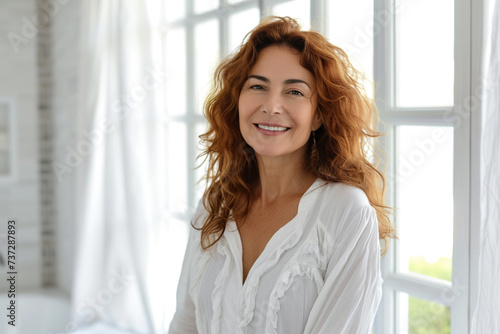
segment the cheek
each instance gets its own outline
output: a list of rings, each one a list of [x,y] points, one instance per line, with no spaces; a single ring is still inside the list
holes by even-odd
[[[243,113],[244,109],[242,109],[242,100],[240,97],[238,104],[238,116],[240,124],[241,124],[243,116]]]
[[[245,131],[245,125],[248,121],[248,111],[247,113],[248,108],[245,108],[245,106],[244,99],[240,98],[238,105],[238,112],[239,124],[240,132],[243,134]]]
[[[244,95],[240,95],[240,97],[238,101],[238,113],[241,119],[244,113],[245,108],[244,107],[246,103],[245,104],[245,99]]]
[[[239,100],[238,107],[238,113],[240,121],[240,124],[242,124],[250,117],[251,113],[251,99],[250,99],[244,95],[241,95]]]
[[[299,108],[297,113],[295,113],[294,121],[296,125],[300,126],[303,130],[307,130],[313,126],[315,118],[315,115],[313,111],[310,107],[310,105],[306,106],[308,107],[303,108]]]
[[[241,106],[238,106],[238,117],[240,126],[241,128],[241,126],[244,122],[245,120],[245,116],[244,109],[241,108]]]

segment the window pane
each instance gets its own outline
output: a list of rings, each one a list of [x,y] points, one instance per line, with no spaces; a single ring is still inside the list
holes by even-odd
[[[451,280],[451,264],[453,241],[453,127],[413,126],[397,126],[396,134],[396,217],[399,240],[398,241],[397,262],[398,270],[402,272],[411,272],[445,280]]]
[[[352,64],[360,71],[364,73],[366,77],[365,88],[369,96],[373,98],[373,39],[374,35],[373,14],[373,0],[353,0],[341,2],[331,2],[328,7],[329,13],[328,30],[328,35],[331,43],[341,48],[347,53]]]
[[[185,17],[186,15],[186,1],[184,0],[178,0],[174,1],[168,1],[170,2],[164,4],[165,12],[165,17],[168,22],[179,20]]]
[[[171,212],[183,212],[188,208],[187,195],[187,174],[188,170],[187,161],[187,133],[186,124],[179,122],[170,122],[167,127],[167,146],[168,158],[167,162],[168,176],[167,180],[168,188],[167,192],[168,196],[168,205]]]
[[[310,28],[310,1],[306,0],[295,0],[286,2],[273,6],[272,11],[273,15],[282,16],[288,16],[299,20],[299,22],[306,30]]]
[[[165,50],[164,54],[166,55],[165,64],[166,70],[168,74],[167,76],[165,88],[166,106],[167,115],[181,115],[186,113],[186,58],[186,43],[185,28],[178,28],[168,32],[166,36]]]
[[[194,10],[196,14],[203,13],[217,8],[219,4],[219,0],[194,0]]]
[[[202,105],[210,87],[215,69],[219,60],[219,25],[217,19],[212,19],[195,26],[195,38],[194,42],[195,48],[195,83],[196,87],[195,91],[196,97],[196,112],[201,114],[202,110]]]
[[[243,39],[249,31],[255,27],[259,22],[259,12],[258,8],[253,8],[248,10],[247,10],[234,14],[229,17],[229,28],[228,32],[229,36],[229,41],[228,50],[231,52],[241,45]]]
[[[450,308],[439,303],[439,301],[434,302],[421,299],[409,295],[405,293],[398,293],[397,298],[397,307],[398,317],[396,333],[421,334],[450,334]]]
[[[396,105],[402,107],[443,106],[453,106],[454,60],[454,0],[396,0],[396,7],[396,95]]]

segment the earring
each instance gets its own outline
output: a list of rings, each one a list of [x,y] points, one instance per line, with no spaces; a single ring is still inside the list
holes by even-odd
[[[316,142],[315,135],[315,131],[312,131],[313,143],[313,147],[316,148]]]

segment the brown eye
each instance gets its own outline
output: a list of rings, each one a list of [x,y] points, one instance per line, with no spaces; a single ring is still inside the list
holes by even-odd
[[[297,90],[293,90],[289,92],[289,94],[294,95],[300,96],[304,96],[305,95],[301,92]]]

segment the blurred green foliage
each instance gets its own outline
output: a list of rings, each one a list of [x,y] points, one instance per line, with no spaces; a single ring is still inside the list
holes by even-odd
[[[410,296],[409,299],[409,334],[450,334],[450,309],[444,305]],[[426,261],[424,257],[410,257],[410,271],[440,279],[451,281],[452,272],[451,259],[442,257],[436,263],[430,263]]]
[[[452,273],[452,262],[450,258],[441,257],[434,263],[430,263],[423,257],[410,257],[409,271],[432,277],[444,280],[451,281]]]

